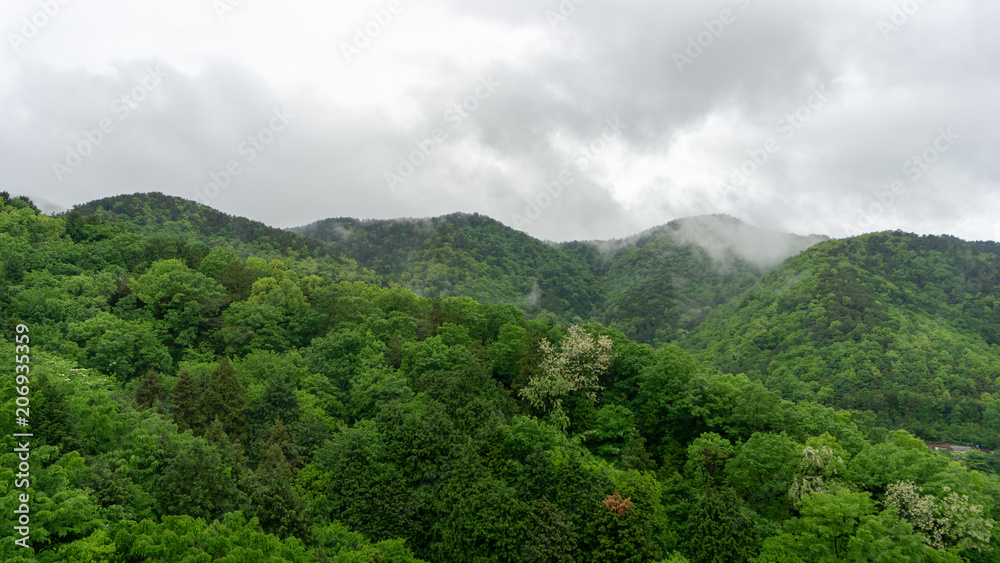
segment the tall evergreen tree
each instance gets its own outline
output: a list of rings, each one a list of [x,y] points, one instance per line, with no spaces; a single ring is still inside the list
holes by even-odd
[[[262,453],[260,462],[250,483],[250,497],[254,512],[264,530],[282,537],[293,536],[303,539],[310,537],[310,514],[306,504],[293,485],[293,481],[296,473],[295,466],[299,458],[298,453],[292,444],[282,421],[276,420]]]
[[[294,387],[288,383],[283,375],[277,374],[269,379],[258,406],[249,412],[248,433],[249,451],[253,460],[258,460],[276,420],[280,419],[282,423],[294,429],[300,417],[300,409]]]
[[[135,399],[137,406],[144,409],[152,407],[156,401],[162,399],[165,392],[160,382],[160,378],[159,373],[151,369],[142,377],[137,386],[135,392]]]
[[[235,440],[242,441],[245,436],[245,389],[237,378],[234,368],[228,360],[224,359],[211,373],[202,402],[202,411],[207,420],[213,420],[217,418],[221,421],[226,434]]]
[[[204,414],[200,405],[200,395],[197,383],[188,369],[184,368],[180,371],[177,382],[173,390],[172,404],[175,421],[181,431],[190,429],[197,433],[201,431],[205,421]]]
[[[296,469],[301,461],[301,457],[292,441],[282,420],[278,417],[273,424],[267,440],[264,444],[258,469],[274,473],[283,473],[294,479]]]
[[[757,553],[760,541],[752,513],[745,508],[741,499],[734,494],[727,486],[720,489],[709,489],[697,499],[688,515],[687,528],[687,537],[684,553],[693,563],[731,563],[747,561]]]

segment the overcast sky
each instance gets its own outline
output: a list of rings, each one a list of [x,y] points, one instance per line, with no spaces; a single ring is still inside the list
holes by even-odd
[[[201,201],[225,212],[288,228],[328,217],[384,218],[433,216],[459,211],[485,214],[542,239],[557,240],[618,238],[684,216],[724,212],[761,227],[842,237],[886,228],[1000,241],[1000,3],[953,0],[672,1],[540,0],[315,1],[217,0],[5,0],[0,6],[0,189],[28,196],[52,210],[115,194],[156,191]]]

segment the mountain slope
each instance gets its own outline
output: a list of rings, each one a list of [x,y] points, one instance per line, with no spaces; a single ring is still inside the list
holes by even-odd
[[[635,340],[648,343],[673,342],[698,326],[713,309],[736,297],[787,258],[826,238],[815,235],[806,237],[759,229],[733,218],[719,215],[680,219],[624,239],[555,244],[541,241],[481,214],[458,214],[422,219],[368,220],[336,217],[286,231],[240,217],[234,217],[188,200],[154,192],[105,198],[77,206],[69,215],[94,216],[130,226],[142,234],[203,243],[210,247],[232,251],[235,255],[310,261],[307,271],[326,274],[342,279],[365,279],[378,283],[393,282],[425,296],[464,296],[491,302],[516,305],[534,313],[546,311],[566,320],[597,320],[614,326]]]
[[[844,551],[890,554],[884,560],[987,561],[1000,549],[1000,481],[994,455],[935,451],[905,431],[877,427],[870,415],[784,399],[745,376],[718,373],[674,345],[653,349],[599,324],[564,327],[547,318],[530,319],[515,308],[459,298],[425,299],[405,290],[309,274],[318,258],[294,256],[227,258],[198,237],[222,244],[246,244],[185,227],[176,235],[140,235],[129,225],[71,213],[61,218],[44,215],[29,202],[0,192],[0,359],[0,369],[17,377],[17,385],[0,385],[0,402],[32,440],[6,435],[2,467],[31,466],[31,491],[12,504],[32,517],[31,558],[13,542],[0,543],[0,561],[136,560],[203,561],[250,544],[261,561],[391,561],[402,563],[473,561],[811,561]],[[823,246],[792,259],[795,267],[754,287],[767,287],[776,279],[821,287],[829,263],[852,281],[861,268],[875,272],[897,253],[921,267],[888,269],[884,276],[916,274],[919,289],[942,291],[917,309],[945,300],[953,306],[969,288],[992,291],[992,259],[939,239],[940,258],[900,234],[898,243],[877,238]],[[905,279],[883,277],[871,292],[888,294],[889,317],[906,294]],[[896,508],[894,501],[948,518],[948,535]],[[587,265],[604,257],[596,245],[580,243],[559,248]],[[142,208],[136,220],[156,232],[160,215]],[[880,321],[877,299],[865,303],[866,322]]]
[[[795,400],[815,399],[845,408],[868,410],[881,414],[883,424],[906,428],[924,437],[997,444],[996,428],[1000,427],[1000,402],[997,396],[1000,373],[1000,257],[952,237],[921,236],[899,232],[884,232],[843,240],[826,241],[789,260],[738,299],[716,310],[683,344],[723,371],[747,373]]]
[[[363,221],[349,218],[332,218],[294,229],[297,233],[328,243],[331,251],[343,254],[386,278],[425,296],[466,296],[481,300],[515,304],[525,308],[540,308],[556,313],[588,318],[602,298],[603,287],[588,264],[579,257],[508,227],[486,216],[457,213],[436,218]]]
[[[605,279],[610,290],[600,316],[603,322],[615,324],[632,337],[645,342],[673,341],[698,326],[712,310],[739,295],[786,259],[827,238],[820,235],[800,236],[756,228],[729,216],[714,215],[679,219],[620,241],[597,243],[603,247],[614,246],[615,250],[610,253]]]
[[[373,275],[342,255],[328,250],[321,242],[244,217],[232,216],[190,200],[155,192],[149,192],[103,198],[75,206],[65,214],[71,224],[77,222],[74,217],[93,217],[125,225],[146,236],[166,238],[165,245],[172,239],[189,243],[201,243],[213,248],[229,252],[241,258],[252,256],[267,259],[307,261],[302,267],[311,273],[324,273],[341,279],[378,281]]]
[[[547,244],[482,215],[454,214],[434,219],[362,220],[336,217],[293,229],[297,233],[328,242],[332,248],[387,278],[426,296],[459,295],[505,303],[613,324],[631,337],[642,342],[666,342],[696,327],[710,310],[738,294],[786,258],[825,238],[818,236],[804,237],[757,229],[728,216],[708,216],[678,220],[625,239]]]
[[[323,245],[310,239],[242,217],[232,216],[190,200],[155,192],[150,192],[104,198],[75,206],[71,211],[85,216],[95,215],[108,220],[123,221],[137,227],[140,232],[147,235],[164,234],[187,236],[193,233],[206,242],[219,239],[258,246],[268,245],[278,252],[323,253]]]

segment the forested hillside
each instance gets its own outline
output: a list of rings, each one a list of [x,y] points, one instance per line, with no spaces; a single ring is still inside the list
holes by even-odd
[[[207,214],[202,207],[121,207],[113,213],[102,204],[57,217],[42,215],[29,201],[0,194],[0,365],[8,376],[0,390],[2,511],[9,517],[0,551],[3,561],[241,561],[432,562],[995,561],[999,553],[1000,483],[992,454],[952,455],[932,450],[900,426],[913,422],[858,391],[866,381],[912,383],[916,399],[938,398],[938,387],[924,389],[923,366],[951,395],[982,402],[996,383],[996,257],[961,242],[891,232],[821,243],[768,273],[770,267],[656,234],[615,247],[586,243],[554,246],[515,238],[484,216],[438,218],[430,235],[416,235],[401,222],[377,226],[395,234],[384,242],[362,224],[348,238],[386,246],[369,259],[273,233],[258,254],[254,237],[237,234],[239,221]],[[521,240],[506,260],[538,260],[490,287],[471,277],[467,287],[495,289],[491,299],[417,293],[389,283],[422,259],[429,268],[487,265],[481,277],[503,271],[476,227],[494,233],[497,246]],[[638,288],[625,300],[622,285],[650,283],[667,267],[674,299],[692,320],[670,326],[696,354],[675,345],[638,342],[624,331],[659,331],[660,301],[643,310]],[[501,299],[518,275],[534,281],[548,264],[567,268],[556,312],[528,302],[527,311]],[[23,443],[12,433],[30,431],[30,486],[17,479]],[[590,304],[589,316],[618,315],[614,326],[572,318],[577,302]],[[14,525],[22,495],[28,495],[26,537]],[[851,380],[841,356],[861,350]],[[999,428],[983,408],[979,431]],[[31,413],[17,413],[27,396]]]
[[[309,257],[319,264],[338,269],[337,276],[384,284],[397,284],[426,297],[464,296],[483,301],[515,305],[532,314],[545,312],[567,322],[592,320],[614,326],[636,341],[657,344],[674,341],[696,327],[712,309],[734,298],[787,258],[826,238],[814,235],[807,237],[757,229],[728,216],[710,216],[678,220],[622,240],[557,243],[542,242],[483,215],[458,213],[435,218],[383,220],[328,219],[284,232],[254,221],[228,215],[185,199],[154,193],[144,193],[106,198],[74,207],[73,213],[121,222],[155,238],[166,235],[228,249],[241,257]]]
[[[700,325],[711,311],[739,295],[786,259],[827,238],[816,235],[806,237],[758,229],[731,217],[721,215],[680,219],[621,241],[598,243],[610,249],[604,277],[607,281],[608,293],[598,318],[602,322],[615,325],[632,338],[647,343],[675,342]]]
[[[920,236],[898,232],[887,232],[822,243],[791,259],[740,298],[713,314],[684,344],[723,371],[744,373],[794,400],[814,400],[844,408],[877,412],[880,424],[907,429],[929,439],[982,443],[993,449],[1000,444],[1000,256],[979,250],[979,246],[948,237]]]
[[[156,192],[109,197],[78,205],[63,216],[67,223],[67,233],[76,239],[87,236],[95,219],[126,225],[136,232],[149,236],[153,244],[169,245],[181,240],[190,252],[205,254],[211,248],[228,251],[239,258],[255,257],[267,260],[278,258],[300,260],[303,267],[311,273],[324,273],[343,279],[362,279],[377,284],[379,279],[342,254],[329,252],[321,242],[266,225],[260,222],[226,214],[193,201]]]
[[[605,291],[604,285],[592,269],[586,247],[578,253],[565,253],[554,245],[540,241],[482,215],[453,214],[436,218],[386,221],[382,220],[330,219],[295,229],[299,234],[328,243],[331,250],[349,257],[384,277],[427,297],[468,296],[479,300],[506,303],[584,318],[592,316]]]
[[[479,300],[515,304],[529,311],[546,310],[568,320],[594,320],[617,327],[634,340],[651,344],[669,342],[697,326],[713,308],[730,300],[789,257],[827,237],[791,235],[758,229],[727,216],[709,216],[678,220],[622,240],[545,243],[481,215],[456,214],[430,219],[361,221],[348,218],[329,219],[292,230],[331,244],[331,248],[394,282],[426,296],[468,296]]]

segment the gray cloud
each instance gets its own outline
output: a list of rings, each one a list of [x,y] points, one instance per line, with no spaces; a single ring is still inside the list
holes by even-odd
[[[717,0],[705,3],[583,1],[560,25],[550,25],[546,11],[558,11],[560,2],[446,1],[405,6],[354,62],[346,64],[338,47],[381,1],[338,17],[337,9],[304,1],[289,4],[285,18],[249,4],[219,23],[199,5],[181,2],[173,26],[188,26],[205,55],[193,55],[167,36],[140,7],[117,17],[94,8],[70,10],[28,46],[0,76],[0,164],[8,189],[63,208],[102,196],[152,190],[193,198],[233,160],[241,169],[215,197],[199,196],[219,209],[287,228],[331,216],[377,217],[424,216],[460,211],[484,213],[543,239],[559,240],[621,237],[686,215],[726,213],[770,229],[843,236],[891,228],[998,240],[997,114],[1000,6],[970,2],[817,1],[812,3]],[[99,16],[118,18],[115,30],[149,25],[148,38],[123,33],[116,48],[82,43],[79,54],[71,52],[77,36]],[[60,182],[52,167],[105,118],[116,128]],[[951,127],[960,137],[916,180],[902,166],[933,143],[939,129]],[[123,120],[112,104],[141,84],[147,69],[159,66],[165,77]],[[250,162],[240,144],[268,127],[276,109],[296,115]],[[474,98],[482,78],[500,83],[457,123],[453,104]],[[816,87],[828,97],[788,134],[788,117],[807,105]],[[400,159],[420,161],[408,178],[391,189],[385,173],[400,173]],[[895,8],[919,6],[894,32],[890,28]],[[445,133],[428,156],[410,158],[437,131]],[[743,185],[723,185],[740,166],[754,170]],[[770,138],[778,145],[762,165],[751,160]],[[884,194],[898,180],[906,187],[889,202]],[[620,133],[606,135],[609,118],[625,125]],[[561,174],[571,174],[571,181],[552,189]],[[586,161],[578,148],[596,143]],[[322,36],[333,21],[342,33]],[[109,11],[116,0],[98,3]]]

